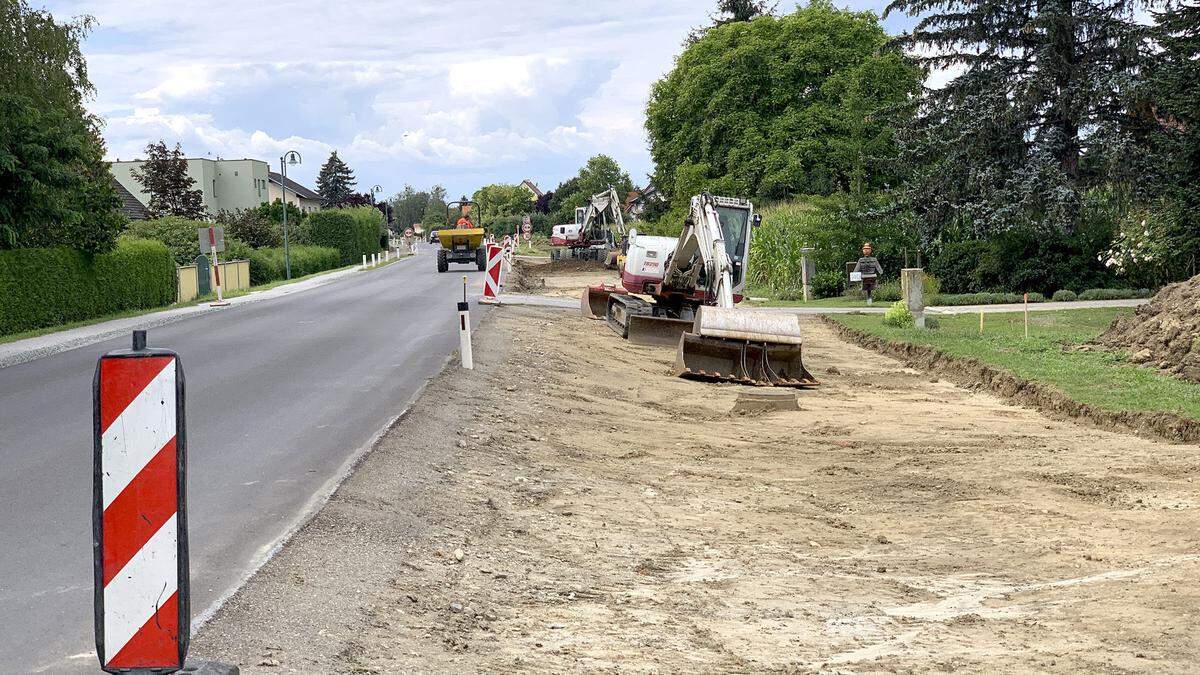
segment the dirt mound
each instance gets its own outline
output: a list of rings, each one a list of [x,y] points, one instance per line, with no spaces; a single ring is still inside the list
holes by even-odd
[[[1132,362],[1157,368],[1195,382],[1200,382],[1200,285],[1200,275],[1185,281],[1167,286],[1152,298],[1149,304],[1138,308],[1134,315],[1117,318],[1110,327],[1095,340],[1096,344],[1129,352]]]

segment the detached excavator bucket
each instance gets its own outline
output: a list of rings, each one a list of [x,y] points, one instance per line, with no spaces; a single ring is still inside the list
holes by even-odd
[[[766,386],[812,387],[820,383],[804,368],[798,316],[789,314],[773,314],[702,306],[695,322],[695,332],[683,334],[678,343],[675,371],[677,376],[703,379],[724,380]]]
[[[680,336],[692,330],[694,325],[693,321],[646,315],[639,315],[635,314],[628,316],[627,333],[626,337],[632,344],[647,345],[673,346],[679,344]]]
[[[603,284],[599,286],[589,286],[584,289],[581,299],[581,312],[584,317],[599,320],[605,320],[610,296],[616,291],[615,286]]]

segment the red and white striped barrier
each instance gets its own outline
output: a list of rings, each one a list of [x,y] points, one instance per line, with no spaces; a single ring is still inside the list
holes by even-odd
[[[103,671],[114,673],[163,668],[165,673],[183,667],[190,633],[190,614],[186,512],[184,389],[183,372],[177,355],[167,350],[145,349],[145,331],[134,333],[134,349],[107,353],[98,360],[94,383],[94,447],[93,524],[95,580],[95,632],[97,652]]]
[[[502,281],[502,269],[504,258],[504,247],[493,244],[487,247],[487,261],[484,282],[484,292],[480,302],[498,304]]]

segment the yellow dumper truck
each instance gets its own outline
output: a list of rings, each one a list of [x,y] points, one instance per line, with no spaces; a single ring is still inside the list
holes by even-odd
[[[485,230],[472,220],[473,212],[477,218],[478,203],[464,199],[447,204],[449,219],[456,223],[450,228],[436,230],[440,247],[437,253],[437,269],[439,273],[447,272],[449,263],[475,263],[479,271],[485,270],[486,265]],[[454,215],[457,210],[458,215],[456,221]]]

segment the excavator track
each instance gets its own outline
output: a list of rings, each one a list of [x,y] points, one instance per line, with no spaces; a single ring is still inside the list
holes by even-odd
[[[653,305],[635,296],[620,294],[609,295],[606,317],[608,325],[619,335],[632,343],[641,345],[674,346],[678,343],[680,336],[693,329],[693,321],[655,315]]]

